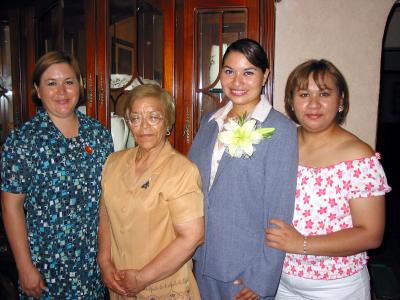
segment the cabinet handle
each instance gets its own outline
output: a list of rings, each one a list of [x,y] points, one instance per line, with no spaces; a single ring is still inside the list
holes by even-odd
[[[93,85],[92,74],[90,73],[89,72],[88,77],[87,91],[88,101],[91,106],[93,103],[93,92],[92,83]]]
[[[186,143],[189,144],[190,142],[190,128],[191,130],[190,121],[190,115],[189,108],[186,109],[185,125],[183,133],[183,137],[186,137]]]
[[[103,80],[104,78],[103,73],[99,73],[99,104],[100,106],[103,105],[104,99],[104,80]]]

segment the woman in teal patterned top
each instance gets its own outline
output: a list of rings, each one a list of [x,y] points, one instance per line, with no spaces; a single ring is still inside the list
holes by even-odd
[[[100,180],[102,167],[107,157],[112,151],[112,140],[109,131],[96,121],[77,111],[76,106],[83,100],[83,90],[79,66],[75,59],[61,52],[49,52],[39,59],[33,73],[33,99],[39,106],[38,112],[31,120],[12,132],[8,136],[1,154],[1,193],[3,218],[6,231],[15,259],[19,275],[20,293],[22,299],[103,299],[103,289],[99,271],[96,261],[97,249],[98,207],[101,191]]]

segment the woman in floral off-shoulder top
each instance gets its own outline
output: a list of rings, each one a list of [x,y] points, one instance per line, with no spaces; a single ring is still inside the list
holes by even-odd
[[[341,127],[349,110],[349,94],[346,82],[342,74],[331,62],[324,60],[308,60],[294,69],[288,79],[285,92],[285,108],[288,115],[298,124],[299,160],[294,218],[292,226],[278,220],[272,220],[270,228],[266,230],[267,245],[287,252],[276,300],[285,299],[318,299],[351,300],[370,299],[370,288],[368,271],[366,265],[368,258],[366,250],[379,247],[384,233],[385,213],[384,195],[391,190],[388,184],[377,154],[366,144],[354,135]]]

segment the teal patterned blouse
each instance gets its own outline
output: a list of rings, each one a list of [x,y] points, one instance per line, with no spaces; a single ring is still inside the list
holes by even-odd
[[[98,209],[101,192],[101,171],[107,157],[113,150],[111,133],[98,122],[76,111],[79,121],[79,136],[72,138],[65,138],[50,119],[46,111],[40,110],[31,120],[12,132],[8,136],[1,154],[1,190],[12,193],[22,193],[26,195],[24,206],[26,213],[26,222],[32,261],[42,275],[49,292],[44,293],[42,299],[103,299],[103,290],[99,270],[96,262],[97,250]],[[31,299],[25,295],[20,290],[20,299]]]

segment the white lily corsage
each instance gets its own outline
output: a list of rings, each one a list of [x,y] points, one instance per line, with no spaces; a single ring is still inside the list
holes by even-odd
[[[220,142],[222,142],[227,149],[228,152],[232,157],[241,158],[241,157],[248,158],[252,156],[255,150],[253,145],[260,143],[261,139],[266,139],[271,137],[275,131],[275,128],[256,128],[256,120],[252,119],[246,121],[246,115],[243,115],[236,120],[231,118],[224,126],[225,130],[219,133],[218,138]]]

